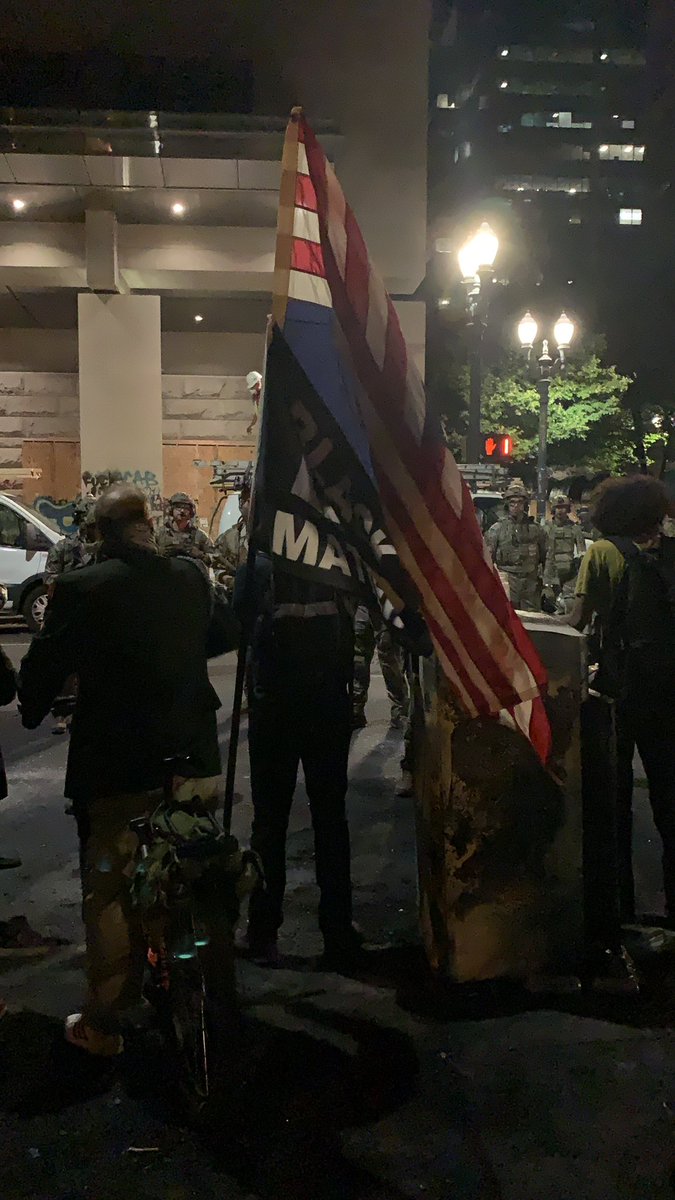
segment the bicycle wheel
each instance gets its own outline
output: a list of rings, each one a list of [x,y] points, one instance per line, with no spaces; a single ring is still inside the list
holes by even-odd
[[[230,1045],[236,1023],[236,1004],[231,925],[225,917],[207,919],[191,905],[172,914],[167,939],[168,984],[166,1017],[167,1031],[174,1050],[176,1080],[183,1109],[189,1120],[199,1120],[211,1096],[224,1084],[228,1058],[226,1047]]]
[[[198,949],[194,944],[197,934],[192,913],[189,908],[172,914],[167,933],[166,946],[168,981],[165,1018],[166,1032],[174,1050],[176,1080],[183,1105],[190,1116],[199,1114],[210,1095],[209,1024],[207,1018],[206,982]]]

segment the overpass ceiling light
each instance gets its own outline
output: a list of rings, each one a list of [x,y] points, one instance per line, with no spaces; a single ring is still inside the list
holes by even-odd
[[[186,210],[186,206],[182,203],[177,201],[171,205],[171,211],[173,215],[178,217],[183,216]]]
[[[19,198],[14,198],[12,201],[12,207],[16,213],[20,212],[24,210],[26,206],[26,202]]]
[[[200,323],[204,320],[203,315],[198,313],[194,315],[194,321],[198,323]]]

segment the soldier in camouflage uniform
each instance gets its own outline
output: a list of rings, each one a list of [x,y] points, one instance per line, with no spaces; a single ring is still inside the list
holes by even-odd
[[[82,496],[75,503],[73,514],[74,533],[63,538],[51,547],[48,555],[43,580],[51,592],[56,579],[62,574],[95,561],[98,545],[96,538],[96,528],[94,518],[94,498],[89,496]]]
[[[547,546],[546,530],[525,512],[529,495],[522,481],[514,480],[507,489],[504,496],[508,513],[488,530],[485,540],[496,567],[508,582],[510,598],[515,608],[527,611],[541,611],[541,591],[540,572],[545,562]]]
[[[239,496],[240,517],[236,523],[217,538],[215,544],[214,567],[219,570],[234,578],[239,567],[246,563],[248,552],[248,539],[247,524],[249,511],[251,486],[250,480],[244,479]]]
[[[196,504],[186,493],[176,493],[168,501],[166,518],[156,535],[157,544],[161,553],[167,555],[181,553],[201,560],[208,566],[214,553],[214,546],[208,537],[198,526],[196,520]]]
[[[404,728],[408,719],[409,703],[409,691],[403,651],[396,643],[387,627],[383,626],[377,630],[367,606],[358,606],[355,616],[354,678],[353,687],[353,728],[361,728],[366,725],[365,708],[369,690],[371,662],[376,648],[391,707],[391,725],[395,728]]]
[[[571,503],[567,496],[561,494],[553,501],[553,521],[547,525],[547,551],[543,577],[544,597],[551,610],[556,607],[564,614],[570,614],[574,603],[576,581],[581,560],[586,551],[586,544],[584,532],[579,525],[570,519]]]

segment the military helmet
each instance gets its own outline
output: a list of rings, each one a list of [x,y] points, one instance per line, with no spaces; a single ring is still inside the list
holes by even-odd
[[[73,524],[78,527],[88,523],[88,519],[93,517],[95,506],[95,498],[87,495],[81,495],[75,500],[73,510]]]
[[[196,516],[196,503],[187,493],[179,492],[172,495],[167,502],[167,511],[171,514],[176,508],[185,508],[189,509],[191,515],[189,520],[193,520]]]
[[[529,493],[525,485],[521,479],[515,477],[509,484],[504,493],[504,501],[507,502],[511,499],[517,498],[521,498],[528,502],[530,498]]]
[[[572,505],[570,498],[566,493],[558,490],[551,492],[549,499],[551,509],[564,505],[569,510],[571,509]]]

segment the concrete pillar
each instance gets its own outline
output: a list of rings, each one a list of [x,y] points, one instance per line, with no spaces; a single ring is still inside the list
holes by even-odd
[[[127,288],[119,274],[118,251],[118,227],[115,213],[105,210],[87,210],[85,214],[85,250],[87,286],[93,292],[126,292]]]
[[[162,493],[162,412],[160,300],[158,296],[81,293],[78,298],[78,318],[81,452],[82,471],[94,474],[109,470],[121,471],[124,477],[144,487],[156,505]]]

